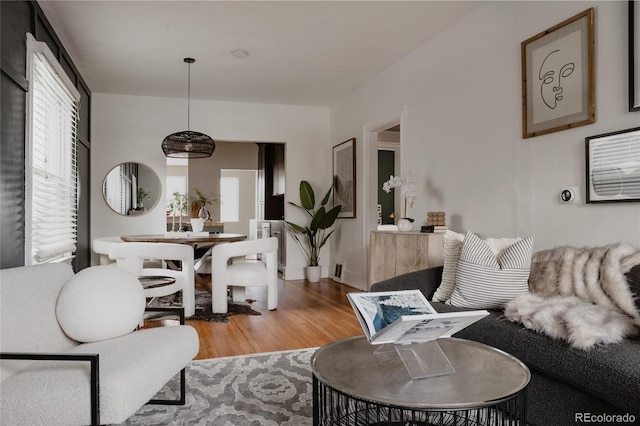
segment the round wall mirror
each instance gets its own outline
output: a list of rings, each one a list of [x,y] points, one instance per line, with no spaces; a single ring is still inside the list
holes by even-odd
[[[103,182],[103,196],[105,201],[114,212],[126,216],[142,215],[151,210],[155,207],[159,200],[161,195],[161,183],[156,173],[149,167],[141,163],[130,162],[117,165],[108,173]]]

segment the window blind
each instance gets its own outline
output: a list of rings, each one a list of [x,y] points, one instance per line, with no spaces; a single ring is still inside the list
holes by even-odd
[[[27,125],[27,133],[30,147],[27,152],[26,188],[27,192],[26,213],[26,265],[58,261],[72,257],[76,249],[77,233],[78,182],[76,149],[78,122],[79,95],[45,43],[37,42],[28,34],[28,60],[30,83]]]

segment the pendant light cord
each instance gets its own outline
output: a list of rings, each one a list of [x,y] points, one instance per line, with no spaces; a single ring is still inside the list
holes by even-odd
[[[184,58],[184,62],[188,64],[188,122],[187,131],[190,131],[190,96],[191,78],[191,74],[190,67],[191,69],[191,64],[195,62],[195,59],[191,58]]]
[[[190,128],[190,71],[191,63],[189,60],[188,65],[188,124],[187,129],[189,132]]]

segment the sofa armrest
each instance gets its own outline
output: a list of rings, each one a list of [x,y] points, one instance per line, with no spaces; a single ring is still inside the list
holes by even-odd
[[[370,291],[389,291],[398,290],[419,289],[429,301],[430,300],[441,282],[443,266],[430,268],[404,274],[375,283],[371,286]]]
[[[91,393],[90,397],[91,405],[91,425],[100,425],[100,417],[99,408],[100,404],[99,385],[99,354],[73,354],[51,353],[18,353],[0,352],[0,359],[14,360],[59,361],[86,361],[90,362],[90,385]]]

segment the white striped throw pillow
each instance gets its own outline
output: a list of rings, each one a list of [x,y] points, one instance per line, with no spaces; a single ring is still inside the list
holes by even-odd
[[[444,263],[441,283],[431,299],[436,302],[445,302],[449,300],[456,284],[456,276],[460,254],[464,240],[465,234],[455,232],[450,230],[446,230],[444,236]],[[494,254],[498,255],[505,249],[514,243],[521,240],[520,238],[486,238],[485,240]]]
[[[456,277],[456,286],[448,303],[454,306],[478,309],[499,309],[518,295],[528,291],[528,281],[531,264],[533,241],[532,237],[525,238],[514,243],[497,255],[493,252],[487,242],[481,239],[471,232],[466,233],[460,255]]]
[[[444,302],[448,300],[455,287],[455,279],[460,253],[464,239],[464,234],[458,233],[448,230],[446,230],[444,236],[444,263],[443,267],[442,280],[440,285],[434,294],[431,300],[438,302]]]

